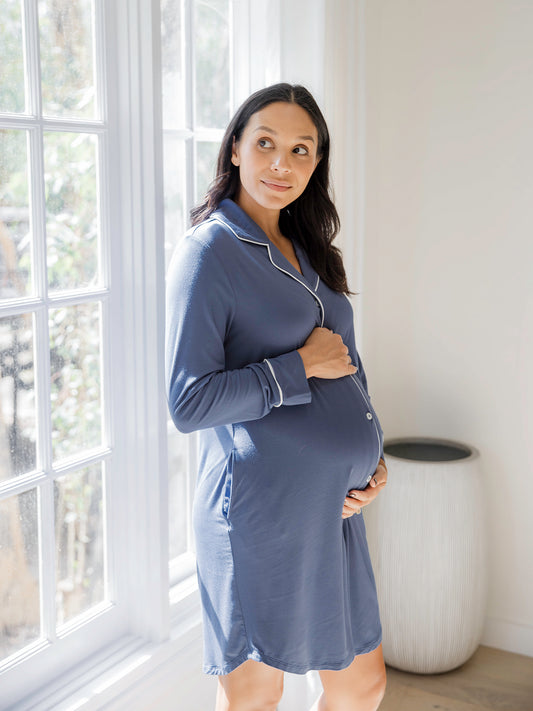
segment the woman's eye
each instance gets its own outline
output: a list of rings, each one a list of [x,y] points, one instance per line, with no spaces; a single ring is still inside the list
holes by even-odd
[[[263,148],[269,148],[273,146],[272,142],[269,139],[263,138],[258,141],[258,145]]]
[[[298,146],[293,150],[299,155],[307,155],[309,152],[307,148],[303,146]]]

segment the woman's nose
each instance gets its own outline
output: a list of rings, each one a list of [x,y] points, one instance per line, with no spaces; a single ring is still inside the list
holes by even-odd
[[[284,173],[290,172],[291,168],[288,160],[283,154],[279,153],[279,154],[275,156],[271,166],[273,171]]]

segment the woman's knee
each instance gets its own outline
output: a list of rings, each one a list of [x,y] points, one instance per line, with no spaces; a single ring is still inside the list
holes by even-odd
[[[343,678],[333,681],[330,677],[325,685],[323,682],[324,691],[323,698],[318,708],[325,711],[377,711],[385,694],[386,684],[386,669],[384,663],[359,675],[354,679]]]
[[[346,705],[346,711],[360,711],[377,711],[384,696],[386,687],[386,670],[384,666],[377,670],[366,678],[361,685],[359,691],[360,691],[358,700],[351,705]]]
[[[242,667],[226,676],[220,677],[217,698],[216,711],[275,711],[281,699],[283,692],[283,673],[278,670],[274,670],[256,662],[246,662]]]
[[[375,711],[377,710],[384,696],[386,687],[386,670],[384,666],[375,672],[363,684],[361,690],[361,702],[353,706],[354,710]]]
[[[217,704],[216,711],[276,711],[282,696],[282,690],[266,689],[253,689],[255,690],[225,692],[219,693],[219,699],[217,696]]]
[[[370,709],[378,709],[379,706],[385,694],[387,678],[386,677],[386,670],[385,667],[378,673],[376,675],[369,686],[368,693],[370,703],[371,701]]]
[[[386,682],[386,675],[383,674],[357,686],[357,688],[345,689],[347,688],[325,691],[318,705],[318,711],[377,711],[385,694]]]

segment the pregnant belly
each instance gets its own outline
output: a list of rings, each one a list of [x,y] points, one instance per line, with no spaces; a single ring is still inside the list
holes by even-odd
[[[264,419],[237,426],[235,444],[238,452],[241,441],[249,455],[251,446],[260,459],[265,455],[279,461],[277,453],[283,461],[283,467],[291,477],[312,469],[337,472],[341,481],[351,489],[365,486],[368,478],[375,471],[381,450],[382,431],[375,413],[359,382],[350,377],[333,380],[311,379],[312,402],[304,405],[279,407],[273,410]]]

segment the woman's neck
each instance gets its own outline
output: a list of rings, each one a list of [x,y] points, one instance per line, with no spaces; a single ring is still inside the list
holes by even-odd
[[[268,238],[294,267],[298,272],[302,273],[302,269],[296,254],[291,240],[282,234],[279,227],[279,220],[280,210],[271,210],[264,208],[255,201],[243,190],[236,196],[235,201],[248,216],[252,218],[257,225],[261,228]]]
[[[283,240],[283,236],[279,228],[279,222],[280,210],[270,209],[265,208],[260,205],[247,194],[244,190],[241,190],[234,199],[239,206],[263,231],[270,240],[276,244],[280,239]]]

